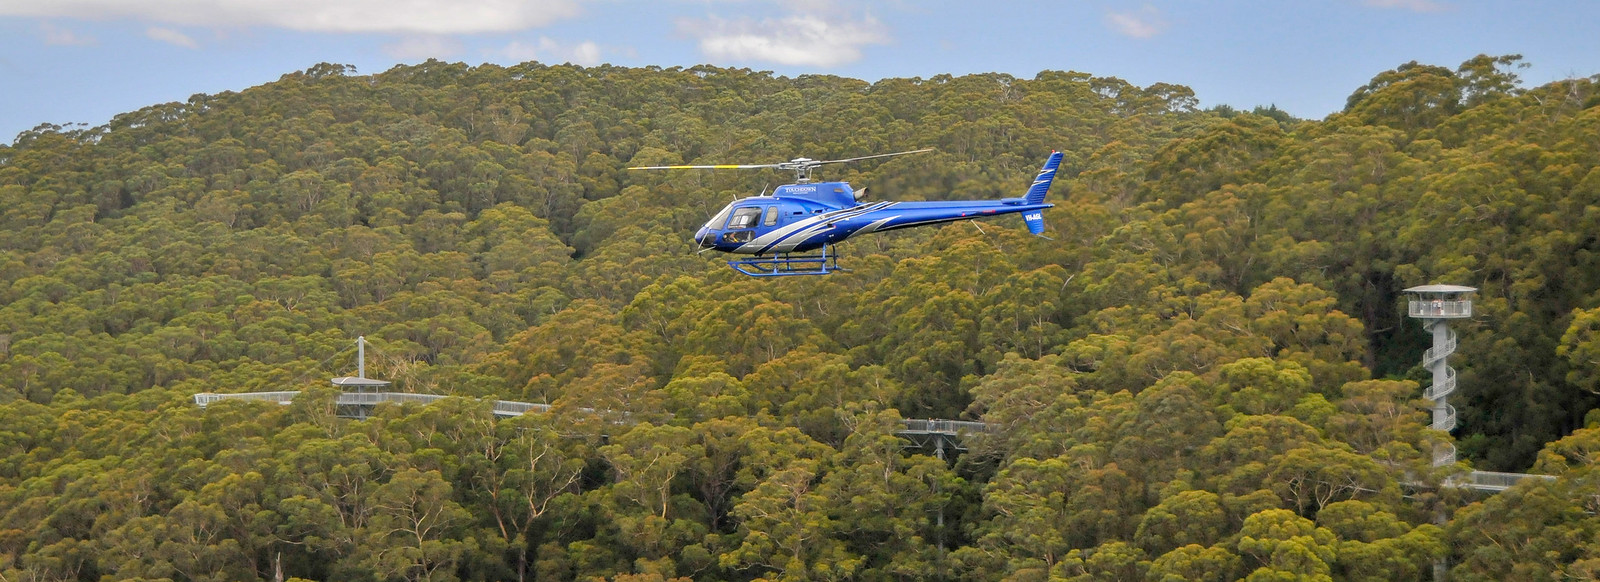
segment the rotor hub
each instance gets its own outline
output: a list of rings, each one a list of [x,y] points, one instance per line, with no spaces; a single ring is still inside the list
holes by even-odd
[[[817,167],[826,162],[824,162],[802,157],[777,164],[777,169],[793,171],[795,174],[796,183],[809,183],[812,171]]]

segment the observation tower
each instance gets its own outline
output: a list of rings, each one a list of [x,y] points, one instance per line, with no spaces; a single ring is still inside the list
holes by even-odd
[[[1432,373],[1432,384],[1424,393],[1424,397],[1433,402],[1431,428],[1449,433],[1457,426],[1456,409],[1447,403],[1447,397],[1456,390],[1456,371],[1448,365],[1447,358],[1456,351],[1457,334],[1449,328],[1449,320],[1470,318],[1472,314],[1471,294],[1478,289],[1471,287],[1437,284],[1413,287],[1403,290],[1409,296],[1408,315],[1423,322],[1424,329],[1431,333],[1433,345],[1423,356],[1422,365]],[[1435,446],[1433,461],[1435,467],[1451,465],[1456,462],[1456,447],[1450,443],[1440,443]]]

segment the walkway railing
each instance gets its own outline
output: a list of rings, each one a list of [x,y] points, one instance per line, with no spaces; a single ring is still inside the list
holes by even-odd
[[[970,421],[963,421],[940,419],[903,419],[904,428],[900,433],[937,434],[956,436],[966,434],[978,434],[995,432],[999,430],[999,425]]]
[[[980,422],[942,419],[902,419],[904,428],[897,433],[910,439],[919,446],[938,448],[942,457],[944,449],[964,450],[959,440],[999,432],[1000,425]],[[1480,471],[1473,471],[1446,484],[1488,492],[1501,492],[1526,478],[1554,480],[1554,476]],[[336,404],[343,406],[373,406],[384,403],[409,403],[430,404],[449,397],[442,395],[390,392],[368,392],[364,393],[341,393],[336,399]],[[219,401],[230,400],[273,402],[282,405],[290,404],[299,391],[227,393],[202,393],[193,395],[195,403],[202,408]],[[551,409],[549,404],[496,400],[493,407],[493,414],[502,417],[518,416],[529,413],[545,413]],[[1454,447],[1446,443],[1440,443],[1444,448],[1435,448],[1435,455],[1442,453],[1453,459]]]
[[[1541,479],[1549,481],[1557,480],[1555,476],[1546,475],[1479,471],[1473,471],[1467,474],[1464,483],[1456,483],[1476,490],[1490,492],[1498,492],[1503,491],[1526,479]]]
[[[904,427],[902,434],[940,435],[953,437],[989,433],[998,431],[998,425],[979,422],[938,419],[903,419]],[[444,395],[391,392],[344,392],[336,398],[335,405],[375,405],[383,403],[411,403],[430,404],[449,397]],[[274,392],[228,393],[201,393],[193,395],[195,403],[202,408],[212,403],[225,400],[266,401],[284,405],[290,404],[299,391],[278,391]],[[528,413],[546,413],[552,408],[550,404],[497,400],[493,407],[494,415],[505,417],[518,416]]]
[[[552,405],[546,404],[511,401],[496,401],[494,407],[495,414],[502,416],[517,416],[531,412],[540,413],[547,413],[550,409]]]
[[[449,397],[444,395],[391,392],[348,392],[339,394],[334,403],[340,406],[373,406],[383,403],[409,403],[430,404]],[[299,391],[279,391],[272,392],[232,393],[226,394],[202,393],[194,395],[195,403],[203,408],[212,403],[224,400],[264,401],[275,402],[281,405],[289,405]],[[528,412],[548,412],[550,405],[544,404],[510,401],[494,401],[493,414],[502,417],[519,416]]]
[[[197,405],[203,408],[212,403],[225,400],[269,401],[285,405],[289,404],[295,396],[300,393],[297,391],[279,391],[275,392],[260,392],[224,394],[204,393],[194,394],[194,400]]]

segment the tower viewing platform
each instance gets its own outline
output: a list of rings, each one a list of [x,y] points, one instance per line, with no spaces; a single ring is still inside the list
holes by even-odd
[[[1458,319],[1471,318],[1473,314],[1471,294],[1476,292],[1477,288],[1454,285],[1425,285],[1409,288],[1403,291],[1409,295],[1408,311],[1409,317],[1421,319]]]
[[[1448,397],[1457,390],[1457,372],[1448,363],[1448,358],[1457,350],[1457,334],[1449,326],[1449,320],[1471,318],[1473,314],[1472,294],[1476,292],[1476,288],[1456,285],[1435,284],[1412,287],[1402,291],[1408,295],[1408,316],[1423,321],[1423,327],[1432,336],[1432,347],[1423,354],[1422,365],[1432,376],[1432,384],[1424,390],[1423,397],[1432,402],[1432,429],[1448,433],[1458,426],[1457,410],[1448,403]],[[1554,479],[1550,476],[1512,473],[1473,471],[1455,484],[1482,491],[1493,492],[1502,491],[1525,478]],[[1452,465],[1457,462],[1457,448],[1449,442],[1436,443],[1433,453],[1433,466],[1438,467]]]
[[[1456,371],[1448,365],[1447,358],[1456,351],[1457,335],[1449,326],[1448,320],[1470,318],[1472,314],[1472,295],[1477,288],[1454,285],[1425,285],[1404,289],[1408,296],[1408,313],[1410,317],[1423,320],[1424,329],[1432,335],[1433,347],[1424,353],[1422,364],[1432,375],[1433,383],[1424,393],[1424,397],[1433,402],[1431,428],[1445,432],[1452,432],[1457,424],[1456,410],[1447,401],[1448,396],[1456,390]],[[1452,465],[1456,459],[1456,449],[1451,443],[1439,443],[1434,450],[1434,466]]]

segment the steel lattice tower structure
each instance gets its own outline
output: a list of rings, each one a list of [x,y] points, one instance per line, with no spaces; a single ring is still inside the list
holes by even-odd
[[[1477,288],[1453,285],[1424,285],[1403,290],[1409,295],[1408,315],[1423,322],[1424,329],[1432,335],[1432,347],[1423,355],[1422,364],[1432,375],[1432,385],[1424,391],[1424,397],[1433,403],[1431,428],[1449,433],[1457,426],[1456,408],[1448,404],[1447,397],[1456,390],[1456,371],[1448,365],[1447,357],[1456,351],[1457,335],[1448,325],[1449,320],[1470,318],[1472,314],[1471,295]],[[1456,447],[1449,443],[1441,443],[1435,446],[1433,464],[1437,467],[1456,463]]]

